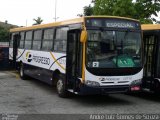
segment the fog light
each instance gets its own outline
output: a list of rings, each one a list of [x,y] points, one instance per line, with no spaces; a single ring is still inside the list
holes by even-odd
[[[98,82],[86,80],[88,81],[85,82],[87,86],[100,86],[100,84]]]

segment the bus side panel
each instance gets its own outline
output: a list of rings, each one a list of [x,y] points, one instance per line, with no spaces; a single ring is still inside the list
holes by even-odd
[[[25,74],[31,77],[39,80],[46,83],[51,85],[52,83],[52,79],[53,81],[52,76],[53,71],[51,70],[46,69],[31,65],[27,64],[24,64],[25,70]]]
[[[25,66],[25,73],[29,76],[33,77],[46,82],[50,84],[52,80],[52,75],[55,70],[57,70],[61,73],[65,74],[66,64],[66,55],[65,53],[61,53],[49,52],[41,51],[27,50],[19,49],[19,53],[17,57],[17,62],[22,62]]]

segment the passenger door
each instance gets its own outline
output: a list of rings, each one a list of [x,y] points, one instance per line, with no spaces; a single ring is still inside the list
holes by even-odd
[[[157,38],[159,38],[155,35],[148,35],[144,37],[144,56],[145,60],[144,71],[144,76],[148,78],[150,78],[154,77],[156,72],[157,56]]]
[[[20,35],[19,34],[15,34],[13,37],[13,67],[16,68],[17,68],[16,64],[16,60],[18,53],[18,48],[20,39]]]
[[[158,46],[157,55],[158,57],[157,62],[158,60],[157,67],[157,73],[156,77],[160,78],[160,41],[158,41]],[[159,39],[157,40],[160,40],[160,36]]]
[[[80,76],[81,72],[81,50],[79,37],[80,35],[80,31],[78,30],[70,30],[68,33],[67,48],[67,62],[66,69],[67,85],[68,83],[71,87],[72,88],[75,90],[76,89],[77,81],[77,77]]]

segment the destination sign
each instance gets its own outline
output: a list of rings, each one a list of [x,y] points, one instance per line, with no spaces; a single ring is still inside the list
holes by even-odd
[[[91,18],[89,19],[87,19],[86,22],[86,26],[89,27],[100,27],[113,28],[117,28],[132,29],[140,29],[140,25],[139,22],[134,21],[125,19],[121,19],[115,18],[117,19],[113,18],[106,18],[108,19],[102,18],[94,18],[96,19]]]
[[[106,27],[112,27],[125,28],[135,28],[135,26],[131,23],[129,23],[125,22],[127,23],[121,22],[109,22],[111,23],[107,22],[106,23]]]

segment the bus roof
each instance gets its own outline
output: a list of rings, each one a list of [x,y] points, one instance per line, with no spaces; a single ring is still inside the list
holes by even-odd
[[[160,24],[145,24],[141,25],[142,29],[143,30],[160,30]]]
[[[86,17],[82,17],[68,20],[57,22],[49,23],[47,24],[35,25],[28,27],[20,27],[12,29],[10,29],[10,32],[15,32],[24,31],[37,29],[46,28],[57,26],[60,26],[72,24],[80,23],[84,22],[85,18],[112,18],[123,19],[135,21],[140,22],[137,20],[133,19],[124,17],[112,16],[84,16]]]

